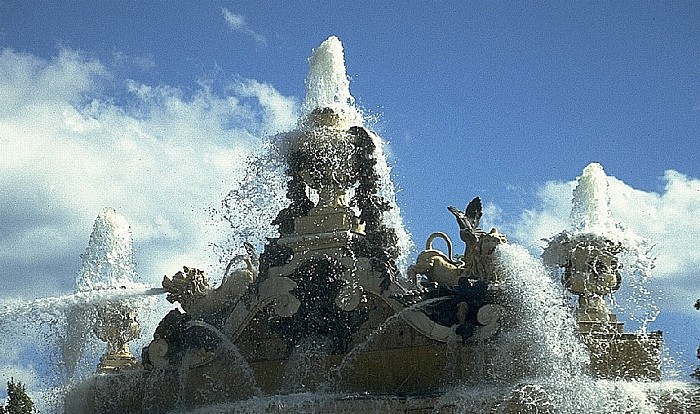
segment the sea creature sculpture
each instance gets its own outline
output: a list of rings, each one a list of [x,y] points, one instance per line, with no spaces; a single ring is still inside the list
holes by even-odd
[[[248,243],[243,243],[247,254],[235,256],[227,265],[221,285],[214,290],[209,287],[208,279],[202,270],[184,266],[182,271],[177,272],[173,277],[165,276],[162,283],[163,288],[169,293],[166,298],[170,303],[179,302],[183,310],[194,318],[223,309],[235,303],[246,291],[256,278],[258,274],[258,258],[252,245]],[[235,263],[243,262],[244,266],[240,267],[234,267]]]
[[[467,206],[464,212],[452,206],[447,209],[456,217],[457,223],[460,228],[460,238],[465,244],[465,249],[463,257],[457,260],[452,258],[452,244],[448,236],[443,233],[432,233],[427,241],[425,250],[420,253],[415,264],[408,268],[408,278],[417,286],[417,275],[422,274],[426,276],[429,282],[457,286],[462,277],[483,281],[488,283],[500,281],[493,263],[493,253],[498,245],[507,243],[507,237],[493,228],[488,234],[477,227],[482,216],[482,205],[480,200],[477,196]],[[433,248],[431,243],[437,238],[442,238],[446,242],[448,249],[447,254]]]
[[[438,283],[456,286],[462,273],[463,261],[457,261],[452,258],[452,245],[451,241],[447,235],[441,232],[431,233],[427,240],[425,250],[419,254],[415,263],[408,268],[408,274],[409,280],[413,281],[414,285],[418,285],[417,274],[427,275],[428,281]],[[432,242],[437,238],[441,238],[446,242],[448,249],[447,255],[441,251],[432,248]]]

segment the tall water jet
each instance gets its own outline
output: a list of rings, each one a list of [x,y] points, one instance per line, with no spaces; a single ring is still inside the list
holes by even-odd
[[[331,36],[315,49],[309,59],[309,71],[306,83],[306,93],[302,108],[303,113],[309,114],[318,109],[327,108],[337,114],[339,118],[343,123],[342,127],[347,128],[354,125],[362,125],[363,121],[361,113],[355,106],[355,100],[350,91],[350,82],[347,74],[342,43],[337,37]]]
[[[579,233],[591,233],[608,237],[612,237],[617,227],[612,217],[610,209],[610,200],[608,192],[609,186],[606,174],[602,166],[598,163],[592,163],[585,167],[581,175],[573,192],[572,208],[570,218],[572,231]]]

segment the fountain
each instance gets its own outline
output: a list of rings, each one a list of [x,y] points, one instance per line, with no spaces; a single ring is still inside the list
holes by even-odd
[[[26,303],[17,303],[0,307],[0,315],[6,340],[9,334],[31,336],[42,335],[41,340],[56,360],[52,360],[52,378],[45,378],[46,388],[51,389],[37,402],[41,411],[48,410],[47,400],[56,400],[55,393],[82,381],[95,373],[113,373],[122,372],[139,367],[140,363],[129,348],[129,342],[140,337],[140,325],[137,319],[137,310],[152,306],[153,302],[144,298],[164,293],[162,288],[151,288],[134,282],[137,276],[134,267],[132,242],[130,228],[124,217],[111,208],[106,208],[99,212],[94,224],[85,253],[81,255],[82,266],[76,277],[75,292],[69,295],[39,299]],[[99,340],[106,343],[102,356],[98,358],[101,348]],[[55,402],[53,409],[60,409],[63,403]]]
[[[660,331],[653,332],[623,333],[623,323],[619,322],[616,315],[610,312],[604,298],[618,290],[622,283],[620,255],[624,250],[632,250],[635,237],[629,237],[629,233],[614,222],[610,213],[607,178],[601,164],[593,163],[585,168],[574,191],[571,216],[572,228],[562,232],[552,238],[542,254],[545,263],[563,268],[562,283],[571,292],[578,296],[578,306],[575,312],[581,337],[591,353],[592,367],[597,376],[605,378],[644,378],[656,380],[661,379],[661,355],[662,335]]]
[[[63,361],[67,368],[69,381],[73,379],[76,364],[84,350],[88,335],[92,333],[99,339],[107,344],[106,350],[101,359],[96,371],[101,373],[115,372],[136,367],[137,361],[126,343],[140,337],[140,327],[136,319],[136,311],[131,304],[117,298],[98,303],[93,306],[83,306],[70,309],[67,316],[67,331],[62,345]],[[83,264],[76,281],[76,293],[84,292],[89,293],[100,291],[106,292],[136,288],[134,281],[136,275],[133,262],[133,252],[130,228],[124,217],[111,208],[105,208],[97,215],[86,252],[81,256]]]
[[[331,36],[311,56],[304,113],[295,130],[273,137],[273,148],[286,165],[288,205],[273,220],[279,235],[268,238],[260,254],[251,243],[228,264],[220,286],[213,288],[205,272],[187,265],[161,282],[169,303],[180,303],[159,322],[136,367],[123,345],[136,334],[132,312],[109,303],[95,331],[110,344],[96,375],[72,386],[65,398],[65,412],[86,413],[390,412],[394,413],[651,412],[697,412],[700,406],[698,389],[676,384],[653,385],[660,377],[661,333],[626,334],[604,300],[622,284],[618,255],[626,248],[611,224],[598,166],[587,167],[575,193],[573,229],[554,237],[543,255],[549,265],[563,267],[561,287],[539,261],[495,229],[484,231],[479,227],[483,212],[481,199],[473,197],[464,210],[448,207],[457,224],[464,252],[454,256],[452,240],[443,232],[432,233],[413,264],[403,271],[405,238],[379,136],[367,129],[350,93],[340,40]],[[565,303],[563,286],[580,297],[574,314]],[[438,238],[447,243],[447,253],[433,247]]]

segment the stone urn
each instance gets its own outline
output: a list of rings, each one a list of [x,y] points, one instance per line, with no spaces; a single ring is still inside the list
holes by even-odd
[[[563,267],[562,283],[565,288],[578,296],[578,306],[576,313],[579,323],[596,324],[616,323],[615,316],[611,314],[604,300],[604,296],[611,294],[618,290],[621,284],[620,265],[617,256],[623,249],[622,245],[603,236],[591,233],[581,233],[573,235],[566,233],[562,233],[553,239],[545,250],[543,258],[546,263],[559,265]]]
[[[357,179],[356,168],[356,161],[358,149],[355,143],[355,138],[348,130],[342,117],[329,108],[318,108],[310,113],[302,124],[302,132],[289,142],[285,155],[290,166],[300,172],[300,176],[308,186],[318,191],[319,199],[316,209],[340,208],[347,207],[346,192],[353,186]]]
[[[98,306],[96,319],[93,331],[97,338],[107,343],[106,351],[101,358],[97,369],[97,373],[110,373],[128,369],[136,368],[138,364],[136,359],[129,349],[128,342],[140,337],[141,329],[136,317],[136,312],[125,303],[117,302],[110,302]]]

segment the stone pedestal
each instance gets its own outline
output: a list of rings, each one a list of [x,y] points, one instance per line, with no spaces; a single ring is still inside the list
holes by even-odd
[[[661,331],[657,331],[646,334],[613,332],[609,333],[597,332],[581,333],[581,339],[588,348],[591,356],[591,372],[595,378],[619,380],[646,380],[659,381],[661,377],[661,348],[663,340]]]
[[[575,315],[578,322],[578,332],[583,334],[596,333],[618,334],[622,334],[624,325],[623,323],[618,321],[616,315],[611,313],[589,313],[577,308]]]
[[[105,354],[100,358],[100,361],[96,371],[100,374],[120,372],[124,370],[129,370],[137,368],[140,364],[131,352],[127,348],[121,352]]]
[[[316,207],[306,216],[295,218],[294,222],[295,234],[311,234],[327,232],[339,230],[350,230],[356,233],[363,233],[361,226],[351,209],[344,207]]]

